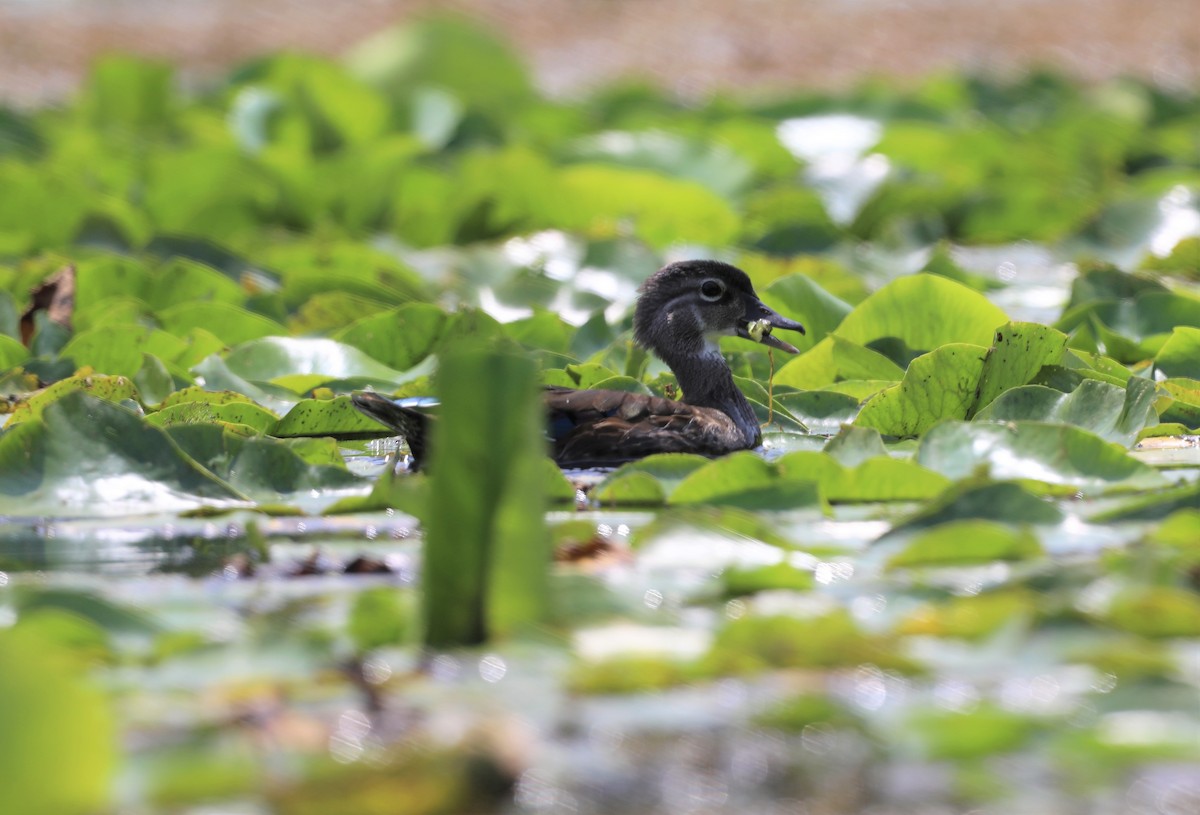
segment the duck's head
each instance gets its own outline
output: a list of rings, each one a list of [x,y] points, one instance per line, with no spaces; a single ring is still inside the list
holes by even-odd
[[[669,264],[650,277],[642,286],[634,317],[634,334],[636,341],[666,360],[716,351],[717,338],[722,335],[736,335],[790,353],[796,353],[798,349],[774,336],[772,331],[777,328],[805,333],[803,325],[776,313],[760,300],[746,274],[732,265],[712,260],[692,260]]]

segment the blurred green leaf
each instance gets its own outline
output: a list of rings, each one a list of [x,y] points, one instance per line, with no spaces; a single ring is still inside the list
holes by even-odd
[[[7,724],[0,732],[0,795],[12,812],[79,814],[103,810],[110,805],[118,756],[116,718],[101,689],[81,673],[77,660],[62,648],[19,625],[0,632],[0,718]]]
[[[533,364],[527,359],[495,351],[458,351],[445,354],[435,384],[442,406],[433,441],[432,483],[424,565],[424,641],[431,646],[477,643],[494,636],[511,635],[541,621],[546,612],[546,582],[551,551],[543,517],[545,494],[543,462],[544,445]]]

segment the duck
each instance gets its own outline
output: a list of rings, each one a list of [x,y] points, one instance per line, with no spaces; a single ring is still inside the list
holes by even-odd
[[[657,453],[691,453],[713,458],[759,446],[763,437],[753,407],[735,383],[732,371],[718,346],[720,336],[738,336],[787,353],[798,353],[798,349],[774,335],[776,329],[805,333],[803,324],[772,311],[758,296],[747,273],[731,264],[706,259],[673,262],[656,271],[640,287],[633,319],[633,340],[663,361],[673,372],[683,397],[679,400],[641,393],[547,386],[542,394],[551,456],[562,469],[616,466]],[[429,409],[437,402],[426,397],[395,400],[369,390],[351,395],[357,409],[405,438],[413,457],[412,468],[420,470],[428,459]]]

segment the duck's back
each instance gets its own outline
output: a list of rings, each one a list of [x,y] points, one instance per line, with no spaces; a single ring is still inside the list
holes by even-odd
[[[746,447],[742,435],[730,416],[718,410],[649,395],[609,390],[578,390],[551,386],[545,393],[549,435],[553,444],[553,456],[561,467],[580,467],[613,465],[658,453],[694,453],[709,456],[721,455]]]

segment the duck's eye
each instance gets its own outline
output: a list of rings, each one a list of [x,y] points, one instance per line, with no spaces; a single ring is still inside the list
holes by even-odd
[[[715,279],[708,279],[701,284],[700,291],[702,298],[708,301],[714,302],[720,299],[725,293],[725,286],[719,281]]]

